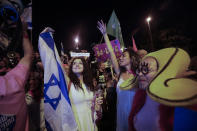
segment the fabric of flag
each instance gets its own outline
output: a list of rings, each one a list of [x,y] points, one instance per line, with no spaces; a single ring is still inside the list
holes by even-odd
[[[45,32],[40,34],[39,39],[39,44],[38,46],[40,55],[44,68],[44,113],[46,124],[47,130],[50,131],[75,131],[77,130],[77,126],[71,106],[68,94],[68,92],[65,78],[64,71],[61,64],[59,55],[57,50],[52,36],[52,32]]]
[[[121,30],[120,23],[115,13],[115,11],[113,11],[111,16],[108,22],[107,27],[107,33],[112,36],[116,37],[119,41],[122,49],[123,47],[124,49],[124,44]]]
[[[26,7],[25,7],[23,12],[21,16],[24,20],[26,23],[27,21],[28,29],[31,30],[32,30],[32,3],[31,3]]]
[[[135,41],[133,35],[132,38],[133,49],[136,53],[138,51]]]
[[[64,50],[63,43],[61,43],[61,56],[64,56]]]

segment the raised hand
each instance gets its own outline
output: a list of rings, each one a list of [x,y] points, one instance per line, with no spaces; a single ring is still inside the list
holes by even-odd
[[[95,101],[95,109],[96,111],[100,111],[101,110],[101,106],[103,103],[103,97],[97,97]]]
[[[104,36],[106,33],[106,25],[102,20],[97,22],[98,26],[97,27]]]

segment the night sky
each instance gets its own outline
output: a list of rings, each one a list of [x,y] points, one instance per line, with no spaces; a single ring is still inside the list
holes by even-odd
[[[172,0],[134,0],[125,2],[120,0],[116,2],[111,0],[100,0],[96,1],[92,0],[70,1],[61,1],[37,0],[33,0],[33,40],[34,48],[38,49],[37,48],[37,41],[39,33],[46,27],[49,26],[56,30],[55,37],[55,41],[58,48],[61,42],[63,42],[66,52],[75,49],[74,43],[74,39],[77,34],[79,35],[80,43],[80,49],[91,50],[91,44],[100,42],[102,36],[97,27],[97,21],[103,19],[103,21],[107,23],[114,9],[116,14],[119,19],[122,31],[124,41],[126,46],[132,45],[131,36],[134,35],[134,37],[141,31],[147,31],[147,23],[145,20],[148,15],[152,16],[152,20],[150,26],[153,33],[159,26],[164,28],[171,27],[178,25],[183,25],[190,36],[194,39],[196,38],[196,25],[197,21],[195,17],[197,16],[194,2],[187,0],[188,1]],[[139,48],[138,42],[140,38],[136,36],[136,43]]]

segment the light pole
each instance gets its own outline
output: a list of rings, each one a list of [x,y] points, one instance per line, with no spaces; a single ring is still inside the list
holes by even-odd
[[[155,50],[154,49],[153,43],[151,30],[150,25],[151,17],[149,17],[151,16],[147,17],[146,22],[147,20],[148,27],[150,38],[150,43],[151,51]]]
[[[79,49],[78,45],[79,47],[79,41],[78,36],[77,36],[74,41],[75,41],[77,51]]]

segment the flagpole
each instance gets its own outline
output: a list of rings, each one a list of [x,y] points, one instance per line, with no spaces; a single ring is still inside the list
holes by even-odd
[[[103,34],[102,37],[99,43],[100,45],[103,39]]]

